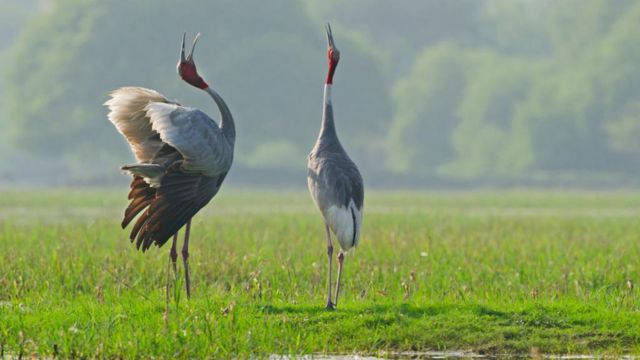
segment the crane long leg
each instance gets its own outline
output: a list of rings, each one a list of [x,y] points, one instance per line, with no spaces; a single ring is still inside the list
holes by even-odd
[[[336,285],[335,300],[335,304],[337,307],[339,294],[340,287],[340,283],[343,266],[344,256],[344,254],[341,250],[338,256],[338,271]]]
[[[178,231],[173,237],[172,245],[169,258],[171,263],[173,267],[174,277],[177,278],[177,264],[176,266],[177,259],[177,255],[176,246],[178,235]],[[170,294],[170,271],[168,268],[167,272],[166,293],[166,301],[165,316],[165,320],[169,310]]]
[[[168,318],[169,309],[170,295],[170,274],[171,270],[169,269],[170,265],[169,265],[167,269],[166,293],[165,311],[163,317],[165,322],[165,324]]]
[[[177,279],[178,274],[177,273],[177,257],[178,259],[177,249],[178,231],[174,234],[172,242],[172,246],[170,250],[170,257],[173,268],[174,275]]]
[[[187,296],[187,298],[190,298],[191,291],[190,282],[190,276],[188,259],[189,255],[188,249],[189,243],[190,232],[191,222],[190,218],[186,225],[183,248],[182,249],[182,256],[184,265],[185,277]]]
[[[332,269],[332,262],[333,248],[332,243],[329,226],[325,224],[326,235],[327,239],[327,244],[328,266],[328,279],[327,284],[328,282],[327,295],[327,302],[326,309],[333,309],[334,305],[331,299],[331,291]]]

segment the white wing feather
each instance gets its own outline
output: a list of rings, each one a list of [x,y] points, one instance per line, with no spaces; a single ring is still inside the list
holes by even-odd
[[[184,161],[182,168],[186,171],[200,173],[207,176],[216,176],[228,171],[231,165],[233,155],[233,151],[228,141],[215,121],[199,110],[161,102],[147,104],[145,109],[153,130],[160,134],[161,140],[169,144],[182,154]]]
[[[152,128],[150,120],[147,116],[145,107],[150,103],[173,103],[159,93],[153,90],[139,87],[122,87],[110,93],[111,98],[103,104],[109,108],[108,119],[114,124],[117,129],[125,138],[128,142],[138,162],[145,163],[150,161],[155,153],[162,147],[163,143],[154,138],[156,134]]]
[[[323,213],[327,223],[331,229],[339,243],[343,251],[349,251],[352,247],[356,247],[358,245],[360,236],[360,230],[362,222],[362,211],[357,209],[352,199],[350,202],[348,207],[340,206],[331,206]]]

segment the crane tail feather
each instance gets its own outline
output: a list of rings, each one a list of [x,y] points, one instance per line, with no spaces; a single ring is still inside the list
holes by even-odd
[[[131,190],[129,194],[130,204],[125,211],[125,213],[121,225],[124,230],[129,224],[137,215],[151,204],[156,194],[156,190],[148,184],[139,176],[134,176],[131,185]]]
[[[131,201],[126,211],[123,221],[123,228],[137,217],[137,220],[131,231],[129,238],[136,248],[145,252],[154,244],[160,248],[203,207],[215,196],[226,174],[216,177],[210,177],[202,175],[184,172],[177,166],[172,166],[167,171],[166,175],[162,177],[162,182],[158,188],[153,188],[137,175],[133,180],[130,193]]]

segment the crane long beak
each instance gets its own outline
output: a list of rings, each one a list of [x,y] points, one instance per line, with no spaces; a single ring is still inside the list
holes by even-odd
[[[186,33],[187,32],[183,33],[181,45],[180,60],[182,62],[187,62],[192,61],[193,57],[194,49],[195,51],[196,44],[201,34],[197,33],[193,41],[191,52],[187,55],[185,55],[185,45]]]
[[[186,32],[184,32],[182,38],[181,46],[180,59],[181,62],[185,62],[186,61],[185,52],[185,44]]]
[[[190,61],[193,57],[194,49],[195,51],[196,44],[201,34],[199,33],[197,33],[193,41],[192,48],[190,54],[189,53],[188,58]]]
[[[325,27],[327,35],[328,46],[331,48],[334,48],[335,46],[334,40],[332,35],[332,31],[329,23],[327,23]]]

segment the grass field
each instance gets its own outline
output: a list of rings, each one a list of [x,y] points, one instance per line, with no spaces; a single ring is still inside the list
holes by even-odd
[[[381,354],[410,350],[470,350],[487,354],[636,354],[640,353],[640,295],[634,285],[640,281],[640,193],[540,192],[401,193],[369,192],[365,205],[365,222],[360,247],[346,258],[342,297],[337,311],[325,312],[326,250],[322,223],[307,194],[224,190],[194,221],[190,261],[195,295],[188,302],[183,291],[174,293],[168,318],[164,321],[164,287],[168,269],[168,247],[152,248],[146,255],[136,251],[118,225],[126,190],[0,191],[0,346],[4,356],[117,357],[261,357],[273,354]]]

